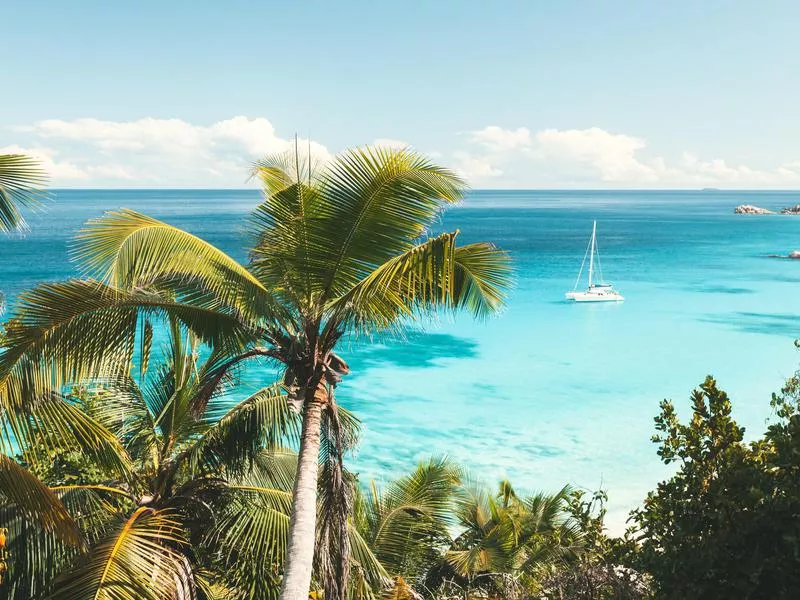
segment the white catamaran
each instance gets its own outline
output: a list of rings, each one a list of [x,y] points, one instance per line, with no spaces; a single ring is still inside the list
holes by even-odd
[[[594,221],[591,239],[582,263],[575,286],[572,291],[566,293],[566,298],[578,302],[619,302],[624,300],[624,297],[609,284],[604,283],[599,258],[599,253],[596,242],[596,221]],[[584,291],[579,291],[578,288],[586,261],[587,255],[589,259],[588,284],[588,289]],[[595,274],[595,261],[597,264],[597,270],[599,273],[599,283],[592,282]]]

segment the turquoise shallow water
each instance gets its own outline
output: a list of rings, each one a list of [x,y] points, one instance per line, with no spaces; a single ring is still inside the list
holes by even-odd
[[[593,489],[602,485],[611,493],[611,524],[621,529],[625,516],[666,473],[649,439],[659,400],[672,397],[685,415],[690,390],[712,372],[733,398],[736,415],[752,434],[762,431],[769,414],[768,397],[795,368],[798,357],[791,341],[799,336],[800,262],[766,258],[800,248],[800,216],[733,216],[733,206],[746,202],[774,209],[800,202],[798,192],[624,192],[478,191],[443,217],[442,228],[461,228],[464,242],[489,239],[513,253],[517,281],[504,314],[481,324],[463,317],[442,322],[405,341],[352,346],[347,353],[353,372],[339,390],[340,403],[358,412],[366,429],[354,464],[362,476],[382,480],[411,467],[418,458],[445,453],[468,464],[487,481],[508,476],[522,489],[555,489],[566,482]],[[243,218],[259,199],[255,191],[61,191],[47,212],[31,219],[32,233],[0,239],[0,287],[11,297],[30,285],[75,274],[67,258],[67,243],[85,220],[121,206],[138,209],[187,229],[243,260],[246,239],[242,231]],[[562,301],[564,292],[572,288],[594,220],[598,219],[598,237],[605,276],[627,296],[624,304],[576,305]],[[271,374],[249,371],[245,385],[255,385]]]

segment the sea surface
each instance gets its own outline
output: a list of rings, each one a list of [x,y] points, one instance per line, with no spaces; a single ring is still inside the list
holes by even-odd
[[[659,462],[651,437],[660,399],[671,398],[685,417],[690,391],[711,373],[732,397],[735,415],[753,437],[761,433],[770,417],[769,397],[795,369],[800,358],[792,343],[800,334],[800,262],[767,257],[800,248],[800,217],[733,215],[735,205],[746,203],[773,209],[800,203],[800,192],[476,191],[445,214],[439,228],[461,230],[461,242],[489,240],[512,253],[516,281],[504,313],[483,323],[463,317],[436,323],[403,341],[383,340],[344,348],[353,372],[338,389],[339,402],[361,416],[365,431],[352,467],[363,477],[385,482],[430,455],[447,455],[468,465],[477,477],[491,483],[507,476],[521,490],[557,489],[566,483],[591,490],[602,487],[609,492],[611,529],[622,530],[627,513],[670,471]],[[60,190],[46,212],[30,217],[30,233],[0,238],[0,287],[10,299],[28,286],[77,274],[67,255],[70,241],[84,221],[121,206],[137,209],[190,231],[244,261],[246,254],[245,217],[260,199],[256,191],[182,190]],[[570,304],[562,298],[575,282],[595,218],[603,273],[627,298],[622,304]],[[245,386],[266,383],[273,373],[250,370]]]

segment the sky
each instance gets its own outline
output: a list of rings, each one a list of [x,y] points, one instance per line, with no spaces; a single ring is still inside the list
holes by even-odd
[[[362,144],[409,145],[462,174],[475,188],[800,188],[800,3],[795,0],[674,0],[663,2],[610,0],[402,1],[196,1],[0,0],[5,52],[0,99],[0,152],[27,152],[41,158],[55,187],[245,187],[249,164],[262,155],[286,150],[295,134],[321,159]]]

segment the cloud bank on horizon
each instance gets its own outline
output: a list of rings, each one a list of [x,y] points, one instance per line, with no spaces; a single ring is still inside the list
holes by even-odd
[[[157,187],[225,188],[246,186],[251,163],[262,156],[291,149],[295,139],[279,136],[269,119],[237,116],[207,125],[196,125],[180,119],[144,118],[132,121],[112,121],[87,118],[71,120],[50,119],[11,128],[19,142],[0,148],[0,153],[24,152],[38,157],[51,175],[53,187],[116,187],[120,188]],[[709,187],[748,188],[790,188],[800,186],[800,160],[766,169],[730,164],[723,158],[701,158],[687,151],[673,161],[650,153],[648,142],[641,138],[596,127],[585,129],[544,129],[534,132],[525,127],[506,129],[493,125],[453,136],[458,146],[449,153],[426,150],[436,160],[459,171],[475,188],[686,188]],[[320,141],[303,139],[298,142],[317,159],[325,161],[335,153]],[[395,147],[406,145],[404,140],[377,138],[372,143]]]

